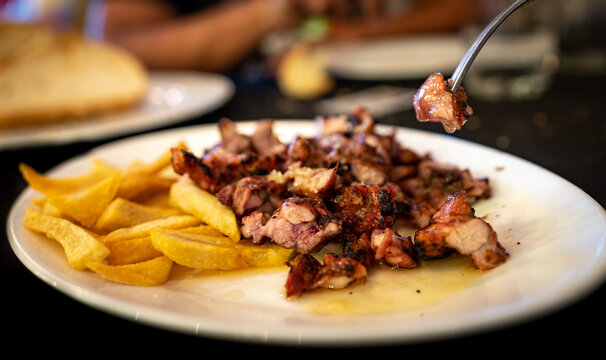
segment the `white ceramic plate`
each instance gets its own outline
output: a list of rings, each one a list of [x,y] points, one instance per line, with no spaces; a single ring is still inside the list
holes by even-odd
[[[465,53],[467,49],[462,38],[456,35],[428,35],[424,36],[412,36],[373,40],[331,45],[324,48],[328,70],[337,77],[356,80],[379,80],[425,78],[431,73],[440,72],[447,74],[452,73]]]
[[[150,83],[148,93],[141,104],[131,109],[118,113],[96,116],[85,121],[56,124],[11,130],[0,130],[0,149],[17,148],[38,145],[62,144],[79,141],[97,140],[152,129],[186,120],[190,117],[205,114],[221,106],[231,98],[235,90],[234,85],[230,79],[222,75],[217,74],[182,71],[150,72]]]
[[[92,307],[135,321],[179,332],[236,340],[277,344],[356,344],[401,343],[463,335],[518,323],[559,309],[577,300],[601,284],[606,273],[606,214],[603,208],[582,191],[565,180],[539,167],[505,153],[447,136],[402,128],[398,130],[398,137],[403,144],[422,153],[430,151],[436,159],[470,168],[475,176],[489,176],[494,190],[493,198],[476,203],[476,213],[487,218],[499,235],[499,240],[510,253],[510,258],[499,267],[483,274],[471,285],[436,303],[411,310],[363,315],[335,316],[313,315],[298,303],[285,300],[281,294],[287,271],[245,272],[235,276],[206,276],[194,273],[176,277],[161,287],[140,288],[109,283],[90,273],[70,268],[58,244],[25,230],[21,225],[25,210],[37,194],[29,188],[18,198],[9,215],[7,226],[10,243],[17,256],[34,274],[60,291]],[[219,137],[215,124],[170,130],[136,137],[108,144],[64,163],[48,173],[57,177],[81,173],[89,169],[92,155],[118,165],[125,165],[134,159],[152,159],[181,139],[199,151],[217,142]],[[286,141],[296,134],[313,134],[313,123],[308,121],[276,122],[276,131]],[[251,131],[253,123],[239,123],[243,132]],[[378,131],[387,131],[386,127],[380,126]]]

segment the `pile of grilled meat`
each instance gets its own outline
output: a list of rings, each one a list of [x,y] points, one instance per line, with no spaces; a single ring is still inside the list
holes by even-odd
[[[292,298],[316,288],[342,288],[354,283],[363,283],[371,266],[376,263],[394,267],[415,268],[423,261],[439,259],[452,254],[468,255],[479,270],[491,269],[506,260],[508,254],[498,241],[495,231],[483,219],[475,217],[471,204],[480,199],[491,197],[488,179],[474,179],[469,170],[436,162],[429,154],[421,155],[399,143],[394,133],[380,134],[376,131],[374,119],[365,108],[355,108],[350,115],[316,117],[317,134],[311,137],[296,137],[286,144],[274,134],[272,119],[260,120],[252,134],[241,134],[232,120],[223,119],[218,123],[222,141],[198,156],[184,149],[172,148],[172,165],[177,174],[186,175],[203,189],[216,195],[222,203],[232,208],[241,224],[241,236],[257,244],[270,242],[298,250],[289,262],[290,270],[285,286],[287,297]],[[342,254],[329,252],[320,260],[313,255],[330,242],[342,244]],[[396,223],[404,223],[419,230],[412,236],[401,236],[396,229]]]

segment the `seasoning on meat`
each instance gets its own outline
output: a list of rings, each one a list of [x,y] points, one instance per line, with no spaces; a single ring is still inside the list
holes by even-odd
[[[241,134],[231,120],[222,118],[218,124],[222,140],[199,156],[184,149],[172,148],[172,166],[176,173],[188,175],[201,188],[214,194],[223,204],[232,208],[240,225],[242,239],[257,244],[270,242],[296,251],[296,256],[288,263],[290,270],[286,285],[287,297],[295,297],[317,288],[341,288],[354,283],[364,283],[367,274],[375,264],[408,269],[418,267],[422,261],[433,260],[457,253],[470,256],[479,269],[491,269],[506,260],[507,253],[498,242],[496,234],[489,224],[474,216],[472,203],[492,196],[488,178],[474,178],[469,170],[438,162],[429,154],[419,154],[398,139],[395,130],[379,133],[370,112],[358,106],[349,115],[319,116],[315,118],[316,134],[308,137],[296,136],[289,142],[281,142],[272,129],[273,120],[260,120],[251,135]],[[401,222],[419,230],[412,237],[400,235],[395,229]],[[339,251],[325,254],[321,262],[314,256],[328,244],[341,246]]]

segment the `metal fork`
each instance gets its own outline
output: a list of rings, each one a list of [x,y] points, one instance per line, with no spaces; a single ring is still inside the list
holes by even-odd
[[[468,50],[455,70],[451,78],[452,81],[450,90],[455,93],[461,84],[464,77],[468,71],[479,52],[489,38],[506,18],[519,8],[525,4],[532,2],[534,0],[516,0],[506,8],[491,21],[478,36],[472,45]]]

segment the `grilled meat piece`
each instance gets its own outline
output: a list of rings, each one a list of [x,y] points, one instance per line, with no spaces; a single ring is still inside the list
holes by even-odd
[[[230,153],[237,154],[252,150],[252,142],[249,136],[239,133],[234,122],[227,118],[221,118],[218,123],[219,130],[221,138],[221,142],[215,146],[219,147],[225,151]]]
[[[394,225],[397,215],[397,207],[394,199],[398,193],[392,186],[388,185],[381,186],[375,185],[352,185],[344,188],[330,200],[329,207],[333,213],[337,215],[342,219],[344,228],[357,235],[365,233],[370,233],[376,229],[383,229],[388,228]]]
[[[338,165],[329,169],[325,168],[318,168],[302,167],[297,164],[292,164],[284,174],[284,179],[287,183],[288,191],[297,196],[315,198],[325,198],[333,193],[338,184],[339,177],[338,174],[339,170]]]
[[[436,211],[428,202],[420,200],[414,200],[410,205],[409,209],[409,213],[412,225],[418,228],[422,228],[428,225],[432,217]]]
[[[348,117],[345,115],[339,115],[337,116],[317,116],[315,119],[316,133],[319,138],[322,138],[333,135],[338,134],[342,135],[351,133],[351,124]]]
[[[311,253],[319,249],[342,230],[341,220],[337,217],[328,212],[321,200],[308,198],[290,197],[285,200],[267,221],[260,211],[255,211],[242,219],[241,232],[244,238],[252,239],[253,243],[259,244],[264,242],[268,239],[285,248],[295,248],[301,253]]]
[[[322,138],[336,134],[350,136],[356,133],[373,133],[375,122],[370,112],[364,107],[357,106],[352,109],[350,116],[343,115],[331,116],[317,116],[315,120],[317,137]]]
[[[386,263],[395,267],[402,268],[415,268],[419,266],[419,259],[414,249],[412,241],[410,237],[404,237],[395,232],[390,228],[381,230],[379,229],[373,231],[370,238],[372,248],[375,254],[375,259],[381,259]]]
[[[257,153],[266,154],[284,154],[287,148],[273,132],[273,120],[269,119],[264,119],[256,122],[256,127],[253,133],[250,137],[252,144],[252,146]]]
[[[277,154],[258,154],[254,152],[246,152],[238,154],[229,152],[220,147],[216,147],[202,156],[198,157],[192,153],[184,149],[176,148],[171,149],[171,158],[172,166],[175,172],[180,175],[189,174],[190,178],[204,190],[214,193],[218,191],[225,186],[233,183],[245,177],[267,174],[276,169],[280,169],[283,160],[281,155]]]
[[[232,207],[236,216],[241,217],[254,211],[259,210],[266,214],[270,214],[281,205],[282,199],[286,196],[287,192],[286,186],[270,180],[265,176],[250,176],[238,180],[235,185],[227,185],[216,193],[217,198],[225,205]]]
[[[304,293],[318,288],[339,289],[344,288],[354,283],[362,283],[366,280],[367,270],[361,263],[354,259],[345,257],[339,257],[332,253],[327,253],[323,258],[322,263],[312,256],[308,254],[299,254],[287,263],[290,268],[285,285],[286,293],[286,298],[295,298],[300,296]]]
[[[434,73],[424,82],[413,98],[413,102],[418,122],[430,121],[441,122],[444,128],[447,133],[453,133],[457,130],[460,130],[462,126],[473,112],[471,108],[467,103],[467,96],[463,88],[459,87],[454,95],[449,88],[450,84],[445,81],[443,75],[439,73]]]
[[[345,257],[340,257],[332,253],[328,253],[322,258],[323,264],[315,277],[314,287],[317,287],[333,289],[342,289],[354,283],[362,283],[366,280],[367,270],[360,262],[354,259]]]
[[[428,226],[415,232],[414,239],[415,251],[425,260],[432,260],[444,257],[454,252],[470,257],[474,265],[481,270],[492,269],[507,259],[508,254],[498,241],[497,234],[490,225],[482,219],[475,217],[474,211],[465,195],[460,192],[449,196],[444,204],[432,217]]]
[[[322,264],[315,258],[311,255],[307,254],[299,254],[287,262],[287,264],[290,268],[285,285],[286,293],[286,298],[293,298],[301,295],[309,289],[313,288],[314,282]]]
[[[290,143],[287,148],[286,157],[284,166],[288,167],[293,164],[299,164],[299,166],[312,168],[319,167],[328,167],[329,162],[323,152],[319,150],[313,140],[314,139],[308,139],[301,137],[295,137]]]
[[[424,201],[432,208],[437,209],[441,207],[445,200],[449,195],[457,192],[465,194],[470,202],[474,202],[480,199],[491,197],[491,190],[487,178],[473,178],[470,171],[453,165],[444,164],[431,160],[424,160],[418,163],[415,176],[410,176],[398,183],[404,192],[409,197],[418,201]]]
[[[365,233],[358,236],[351,233],[347,233],[342,236],[342,243],[344,255],[345,257],[355,259],[367,268],[369,268],[373,265],[375,260],[374,256],[374,252],[371,245],[371,239],[369,234]]]

